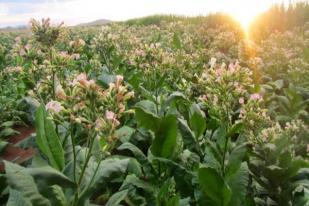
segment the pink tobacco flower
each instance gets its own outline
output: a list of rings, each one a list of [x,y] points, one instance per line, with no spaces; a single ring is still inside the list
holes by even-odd
[[[18,35],[15,39],[16,42],[21,42],[21,37],[19,36]]]
[[[57,101],[53,101],[53,100],[51,101],[46,104],[46,108],[47,110],[55,113],[59,113],[62,109],[61,103]]]
[[[8,73],[18,73],[22,72],[23,68],[21,66],[17,66],[15,67],[9,67],[4,70]]]
[[[239,97],[239,102],[240,104],[244,104],[244,98],[242,96],[240,99]]]
[[[122,82],[123,80],[123,76],[121,75],[116,75],[116,82],[119,82],[117,81]]]
[[[114,112],[107,110],[105,113],[105,118],[108,120],[112,120],[116,118],[116,114]]]
[[[221,77],[223,73],[224,72],[222,68],[219,68],[218,70],[217,68],[215,72],[217,77]]]
[[[61,85],[58,85],[56,88],[55,95],[56,93],[56,97],[63,100],[66,99],[67,96],[66,95]]]
[[[82,73],[80,74],[75,78],[71,84],[71,85],[75,86],[78,82],[81,86],[87,87],[91,86],[95,84],[94,80],[90,80],[90,82],[87,78],[87,77],[86,73]]]
[[[82,81],[87,80],[87,76],[86,73],[82,73],[80,74],[75,78],[79,81]]]
[[[116,114],[114,112],[107,110],[105,113],[105,118],[111,122],[113,122],[111,123],[115,126],[118,126],[120,124],[116,117]]]
[[[250,99],[256,101],[256,100],[260,100],[262,98],[260,94],[256,93],[252,94],[251,93]]]
[[[117,89],[121,84],[123,80],[123,76],[121,75],[116,75],[116,79],[115,86]]]
[[[22,50],[21,48],[19,52],[20,56],[22,56],[26,55],[26,51],[22,48]]]
[[[98,118],[95,122],[95,129],[98,130],[102,129],[104,127],[105,123],[105,122],[102,118]]]
[[[30,44],[26,44],[25,47],[26,50],[29,51],[31,47],[31,45]]]

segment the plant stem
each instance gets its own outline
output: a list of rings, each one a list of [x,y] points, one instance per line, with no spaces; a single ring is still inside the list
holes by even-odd
[[[93,143],[95,141],[91,141],[91,147],[90,147],[88,152],[87,155],[86,160],[84,164],[82,169],[81,174],[77,183],[77,189],[74,197],[73,206],[77,203],[75,202],[78,201],[79,193],[79,188],[84,175],[86,169],[91,156],[92,149]]]
[[[98,163],[93,176],[91,178],[90,182],[87,187],[88,188],[83,191],[85,191],[89,190],[88,189],[91,185],[94,180],[94,176],[95,177],[97,173],[103,158],[102,155]]]
[[[75,144],[73,136],[74,136],[73,133],[73,127],[71,122],[70,133],[71,141],[73,153],[73,174],[75,184],[77,180],[76,177],[76,155]]]
[[[229,115],[228,108],[226,108],[226,113],[227,117],[226,115],[227,120],[226,123],[227,121],[225,128],[225,141],[224,150],[222,163],[222,167],[223,177],[225,176],[225,161],[227,150],[228,143],[229,141],[229,137],[227,136],[228,134],[228,129],[230,124],[229,119]]]
[[[51,66],[52,72],[52,91],[53,99],[55,99],[55,73],[54,69],[53,60],[52,48],[50,48],[49,51],[49,58]]]
[[[229,139],[230,138],[226,137],[225,140],[224,150],[222,164],[222,168],[223,176],[225,176],[225,160],[227,151],[227,147]]]
[[[89,149],[89,151],[87,153],[86,159],[82,169],[81,174],[77,183],[78,188],[81,182],[86,169],[91,156],[92,151],[93,147],[93,145],[95,137],[94,137],[92,138],[91,139]]]
[[[157,80],[157,78],[156,69],[155,71],[154,69],[153,76],[153,81],[155,85],[154,84],[155,90],[155,102],[156,106],[157,114],[159,113],[159,109],[158,96]]]

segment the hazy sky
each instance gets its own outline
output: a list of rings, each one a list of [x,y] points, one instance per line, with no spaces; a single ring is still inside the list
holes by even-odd
[[[31,18],[43,18],[50,17],[54,21],[64,21],[66,25],[73,25],[78,23],[92,21],[98,19],[121,20],[155,14],[175,14],[192,16],[193,15],[204,15],[210,12],[224,11],[230,13],[238,19],[244,24],[248,24],[251,19],[257,14],[267,9],[272,4],[276,2],[281,2],[284,0],[0,0],[0,27],[20,25],[27,24]]]

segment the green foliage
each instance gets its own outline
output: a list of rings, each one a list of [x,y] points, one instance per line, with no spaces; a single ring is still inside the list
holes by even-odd
[[[50,20],[49,18],[47,19],[42,19],[42,22],[39,22],[34,19],[31,20],[32,27],[32,31],[35,37],[37,42],[39,42],[44,46],[49,47],[53,46],[56,42],[60,35],[60,27],[63,25],[61,24],[56,27],[52,27],[50,24]]]
[[[291,144],[292,139],[284,134],[284,132],[280,132],[267,143],[257,144],[255,149],[251,157],[249,166],[250,170],[254,175],[254,177],[257,181],[258,186],[256,187],[257,195],[260,199],[259,201],[269,206],[269,201],[280,205],[290,205],[296,200],[293,196],[297,189],[297,187],[302,187],[301,192],[309,185],[303,184],[302,180],[307,179],[307,177],[301,175],[301,169],[309,167],[308,161],[304,160],[300,156],[296,156],[293,146]]]
[[[280,121],[286,122],[295,119],[303,119],[307,121],[308,123],[308,112],[305,110],[308,108],[309,104],[309,100],[303,100],[302,95],[297,92],[297,89],[291,85],[287,88],[283,89],[284,96],[279,95],[277,96],[279,107],[278,109],[282,115],[278,115],[277,118]]]
[[[215,203],[212,205],[222,205],[226,206],[229,202],[231,197],[231,191],[227,184],[224,181],[220,175],[215,169],[208,167],[204,167],[200,168],[198,173],[199,175],[199,183],[207,196]]]
[[[20,165],[5,160],[5,173],[0,175],[0,202],[9,205],[56,205],[65,206],[120,205],[186,206],[190,205],[237,206],[306,205],[309,201],[308,147],[309,143],[308,114],[309,87],[308,82],[308,25],[300,23],[298,28],[268,36],[268,31],[261,29],[263,41],[252,44],[246,41],[238,23],[225,14],[212,14],[206,17],[154,16],[106,25],[101,29],[96,27],[76,28],[63,28],[52,26],[49,20],[32,21],[32,35],[18,33],[0,34],[0,136],[9,136],[14,133],[14,127],[35,122],[36,137],[15,146],[23,147],[34,146],[38,151],[35,157]],[[290,11],[306,11],[307,3],[297,8],[289,8]],[[0,147],[4,148],[7,143],[2,141]],[[290,16],[307,16],[301,13]],[[289,29],[292,24],[283,29]]]
[[[170,115],[160,119],[160,123],[158,128],[156,129],[155,134],[155,138],[151,147],[151,151],[153,155],[160,157],[168,158],[172,158],[175,154],[174,154],[177,150],[178,135],[177,126],[177,120],[175,116]]]
[[[64,152],[59,138],[54,128],[54,127],[53,123],[51,119],[48,119],[48,116],[43,105],[42,105],[37,109],[36,114],[36,130],[37,132],[36,141],[40,149],[47,157],[51,164],[55,169],[62,170],[64,167],[65,161],[64,156]]]
[[[300,2],[292,2],[287,5],[281,4],[275,4],[268,10],[256,18],[256,19],[251,26],[250,31],[251,29],[251,35],[254,39],[261,40],[265,38],[275,31],[281,32],[292,29],[296,27],[304,25],[309,19],[309,5],[307,1],[302,1]],[[268,19],[273,19],[273,21],[268,21]]]

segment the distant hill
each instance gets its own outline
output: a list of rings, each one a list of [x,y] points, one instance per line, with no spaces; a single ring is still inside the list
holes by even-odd
[[[96,20],[91,22],[86,23],[82,23],[75,26],[97,26],[107,24],[112,22],[112,21],[105,19],[98,19],[100,20]]]
[[[112,21],[105,19],[99,19],[91,22],[83,23],[76,25],[77,27],[82,26],[80,27],[89,26],[98,26],[107,24],[112,22]],[[0,27],[0,31],[9,31],[7,32],[13,31],[17,31],[26,30],[28,28],[27,25],[19,25],[15,26],[9,26],[1,28]],[[75,27],[74,25],[73,27]]]
[[[19,25],[17,26],[11,26],[0,28],[0,31],[16,31],[23,30],[27,29],[27,26],[25,25]]]

